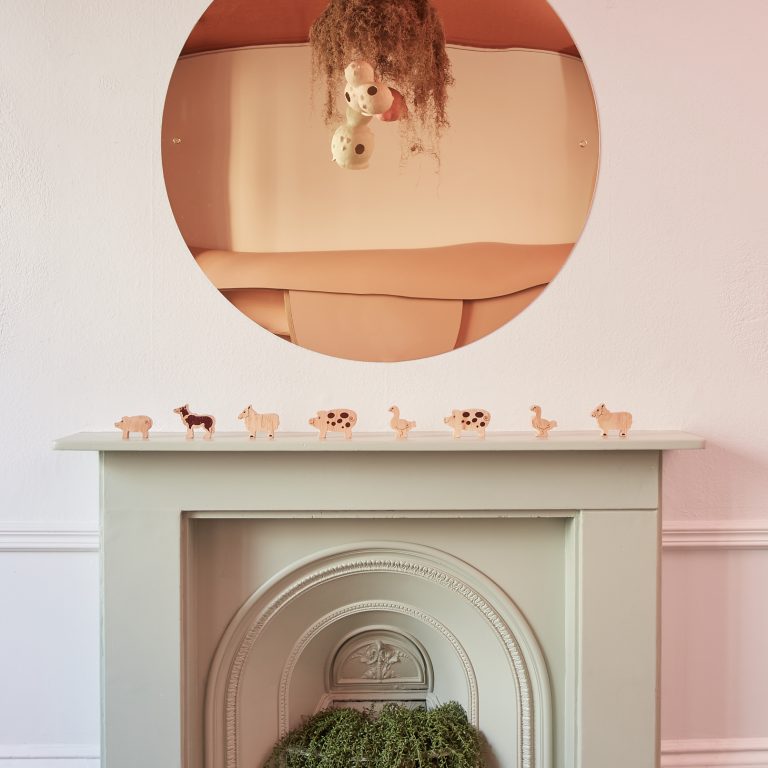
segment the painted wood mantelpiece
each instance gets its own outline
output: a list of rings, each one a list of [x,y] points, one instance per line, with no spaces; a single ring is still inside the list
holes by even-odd
[[[333,654],[326,652],[382,632],[385,640],[432,654],[423,685],[435,685],[429,700],[457,697],[489,738],[492,768],[645,768],[658,764],[658,645],[659,493],[663,450],[702,448],[702,439],[682,432],[634,432],[626,439],[602,439],[598,432],[555,432],[543,441],[528,433],[489,433],[485,440],[452,440],[449,434],[412,433],[407,441],[394,441],[390,432],[319,441],[316,434],[279,434],[275,440],[250,440],[242,433],[217,433],[212,441],[185,441],[183,434],[152,434],[148,441],[123,441],[118,433],[83,433],[58,440],[56,449],[99,451],[102,489],[102,764],[107,768],[252,768],[279,734],[312,710]]]

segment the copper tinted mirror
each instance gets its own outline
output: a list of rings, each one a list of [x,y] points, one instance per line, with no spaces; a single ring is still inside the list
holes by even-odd
[[[432,0],[443,22],[454,79],[447,105],[448,126],[439,145],[439,163],[428,153],[408,155],[398,122],[371,121],[376,150],[365,170],[346,171],[332,161],[331,140],[335,126],[325,124],[321,83],[313,87],[308,30],[327,0],[214,0],[189,36],[173,73],[166,98],[162,135],[163,168],[170,202],[182,235],[197,263],[232,305],[268,330],[297,345],[337,357],[369,361],[397,361],[433,356],[468,344],[509,322],[543,292],[567,259],[585,224],[594,190],[598,161],[598,125],[594,99],[583,62],[564,25],[545,0]]]

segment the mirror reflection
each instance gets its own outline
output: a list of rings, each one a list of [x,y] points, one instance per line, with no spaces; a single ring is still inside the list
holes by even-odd
[[[322,83],[313,83],[307,31],[325,6],[325,0],[286,0],[278,4],[258,0],[215,0],[194,28],[175,67],[166,99],[162,135],[163,168],[170,202],[183,237],[201,269],[232,304],[263,327],[292,343],[336,357],[369,361],[409,360],[447,352],[475,341],[508,322],[538,297],[564,264],[585,223],[594,190],[598,158],[598,131],[595,103],[583,63],[565,27],[544,0],[491,0],[470,4],[463,0],[433,0],[444,27],[454,81],[447,100],[448,128],[442,133],[438,161],[429,153],[409,153],[401,123],[372,121],[376,150],[366,170],[349,172],[332,162],[331,139],[336,126],[324,122]],[[339,113],[345,108],[343,87],[339,89]]]

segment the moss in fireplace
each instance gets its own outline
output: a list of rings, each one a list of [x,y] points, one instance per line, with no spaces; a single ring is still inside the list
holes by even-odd
[[[387,704],[377,713],[349,708],[327,708],[308,718],[276,744],[264,768],[480,768],[484,765],[481,753],[482,741],[480,732],[469,722],[465,711],[457,702],[450,702],[430,710]]]

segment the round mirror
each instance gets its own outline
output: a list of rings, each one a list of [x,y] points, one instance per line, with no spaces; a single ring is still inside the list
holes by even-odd
[[[545,0],[432,0],[444,28],[453,77],[446,109],[448,123],[435,154],[410,152],[407,121],[371,120],[366,127],[375,136],[375,152],[362,170],[348,171],[333,161],[331,142],[336,126],[325,123],[323,83],[313,80],[308,32],[328,0],[214,0],[189,36],[174,71],[166,97],[162,134],[163,169],[170,203],[184,239],[200,267],[231,304],[266,329],[295,344],[341,358],[369,361],[411,360],[443,353],[473,342],[510,321],[542,293],[568,257],[586,222],[596,180],[599,140],[595,103],[583,61],[563,24]],[[344,86],[338,93],[340,114],[344,114]]]

